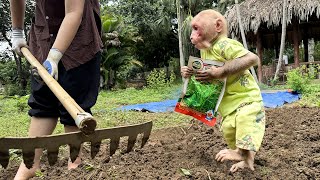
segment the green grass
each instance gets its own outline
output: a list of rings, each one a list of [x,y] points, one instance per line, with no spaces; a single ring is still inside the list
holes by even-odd
[[[290,88],[288,86],[284,84],[285,85],[281,85],[269,86],[265,84],[259,83],[259,86],[261,90],[285,90]]]
[[[163,88],[158,90],[145,88],[147,89],[138,90],[131,88],[125,90],[109,91],[100,91],[96,105],[92,108],[92,112],[98,123],[98,128],[104,128],[127,125],[135,124],[150,121],[154,121],[154,129],[176,126],[185,125],[193,118],[175,112],[157,113],[153,113],[129,111],[119,111],[115,109],[125,105],[161,101],[168,99],[173,99],[179,96],[181,85],[175,85],[171,87]],[[0,137],[26,137],[28,131],[30,119],[28,115],[27,97],[8,97],[0,96]],[[302,96],[303,98],[298,102],[303,106],[320,106],[320,80],[314,80],[311,84],[307,93]],[[59,122],[58,125],[53,134],[63,133],[63,127]],[[289,89],[285,86],[278,86],[277,89]],[[264,89],[274,89],[274,87],[266,88]]]
[[[193,118],[173,112],[159,113],[153,113],[129,111],[119,111],[115,109],[125,105],[161,101],[178,97],[181,85],[174,85],[176,86],[158,89],[160,90],[148,89],[138,90],[131,88],[125,90],[111,91],[100,91],[96,105],[92,109],[93,114],[96,119],[98,124],[98,128],[104,128],[127,125],[135,124],[150,121],[154,121],[154,129],[181,125],[186,124]],[[27,98],[23,97],[22,98],[14,97],[2,97],[0,99],[0,124],[1,122],[0,131],[0,137],[23,137],[27,136],[28,129],[30,121],[30,117],[28,115]],[[63,132],[63,127],[59,122],[53,134],[58,134]]]
[[[93,108],[92,111],[98,122],[98,128],[112,127],[140,123],[150,121],[154,121],[154,128],[160,128],[174,126],[187,122],[188,117],[177,113],[172,112],[160,113],[153,113],[130,111],[119,111],[115,109],[125,105],[152,102],[162,101],[168,99],[173,99],[178,97],[181,85],[172,87],[162,88],[158,90],[152,89],[148,89],[138,90],[131,88],[125,90],[113,91],[104,91],[100,92],[97,103]]]

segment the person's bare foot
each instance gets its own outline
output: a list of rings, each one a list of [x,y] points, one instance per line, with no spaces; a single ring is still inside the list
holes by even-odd
[[[39,166],[35,165],[30,169],[27,168],[24,163],[21,163],[19,168],[14,178],[14,180],[27,180],[35,176],[36,176],[37,169],[38,171],[40,168]]]
[[[252,170],[253,172],[254,170],[253,164],[249,165],[251,163],[247,163],[244,161],[240,161],[242,162],[239,162],[235,164],[234,163],[230,169],[230,172],[234,173],[235,172],[239,170],[239,169],[248,168]]]
[[[82,158],[78,157],[77,158],[72,164],[71,159],[69,159],[68,164],[68,170],[76,169],[81,163],[81,159]]]
[[[215,159],[220,162],[222,162],[226,160],[240,161],[244,160],[244,159],[239,150],[237,149],[238,150],[227,149],[223,149],[225,150],[221,150],[216,156]]]

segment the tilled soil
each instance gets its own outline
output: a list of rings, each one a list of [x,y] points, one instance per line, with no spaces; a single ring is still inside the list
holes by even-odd
[[[203,125],[195,124],[189,127],[176,127],[158,130],[154,130],[148,142],[142,149],[138,147],[139,143],[137,143],[135,150],[129,153],[123,153],[126,139],[123,139],[119,151],[109,159],[108,150],[108,142],[104,142],[99,153],[95,159],[90,159],[90,150],[86,144],[85,147],[83,163],[79,168],[69,171],[66,169],[67,165],[68,155],[62,152],[59,156],[58,162],[53,166],[48,165],[46,158],[42,160],[41,172],[34,179],[49,179],[53,180],[72,179],[171,179],[179,180],[188,179],[320,179],[320,108],[287,107],[287,108],[267,109],[267,119],[266,132],[262,146],[256,156],[255,165],[255,172],[245,169],[233,174],[229,173],[229,169],[234,162],[228,162],[220,163],[215,160],[215,155],[222,149],[227,148],[217,124],[213,129]],[[15,173],[19,165],[19,161],[11,161],[7,169],[0,169],[0,180],[13,179]],[[183,174],[181,169],[187,170]]]

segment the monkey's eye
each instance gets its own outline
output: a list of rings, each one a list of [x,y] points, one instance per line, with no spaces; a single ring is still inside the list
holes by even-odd
[[[198,31],[198,26],[192,26],[192,29],[196,31]]]

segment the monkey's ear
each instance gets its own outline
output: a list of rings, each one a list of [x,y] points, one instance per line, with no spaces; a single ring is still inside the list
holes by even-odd
[[[222,20],[219,18],[216,20],[215,26],[217,27],[215,27],[217,32],[219,33],[222,32],[224,24]]]

